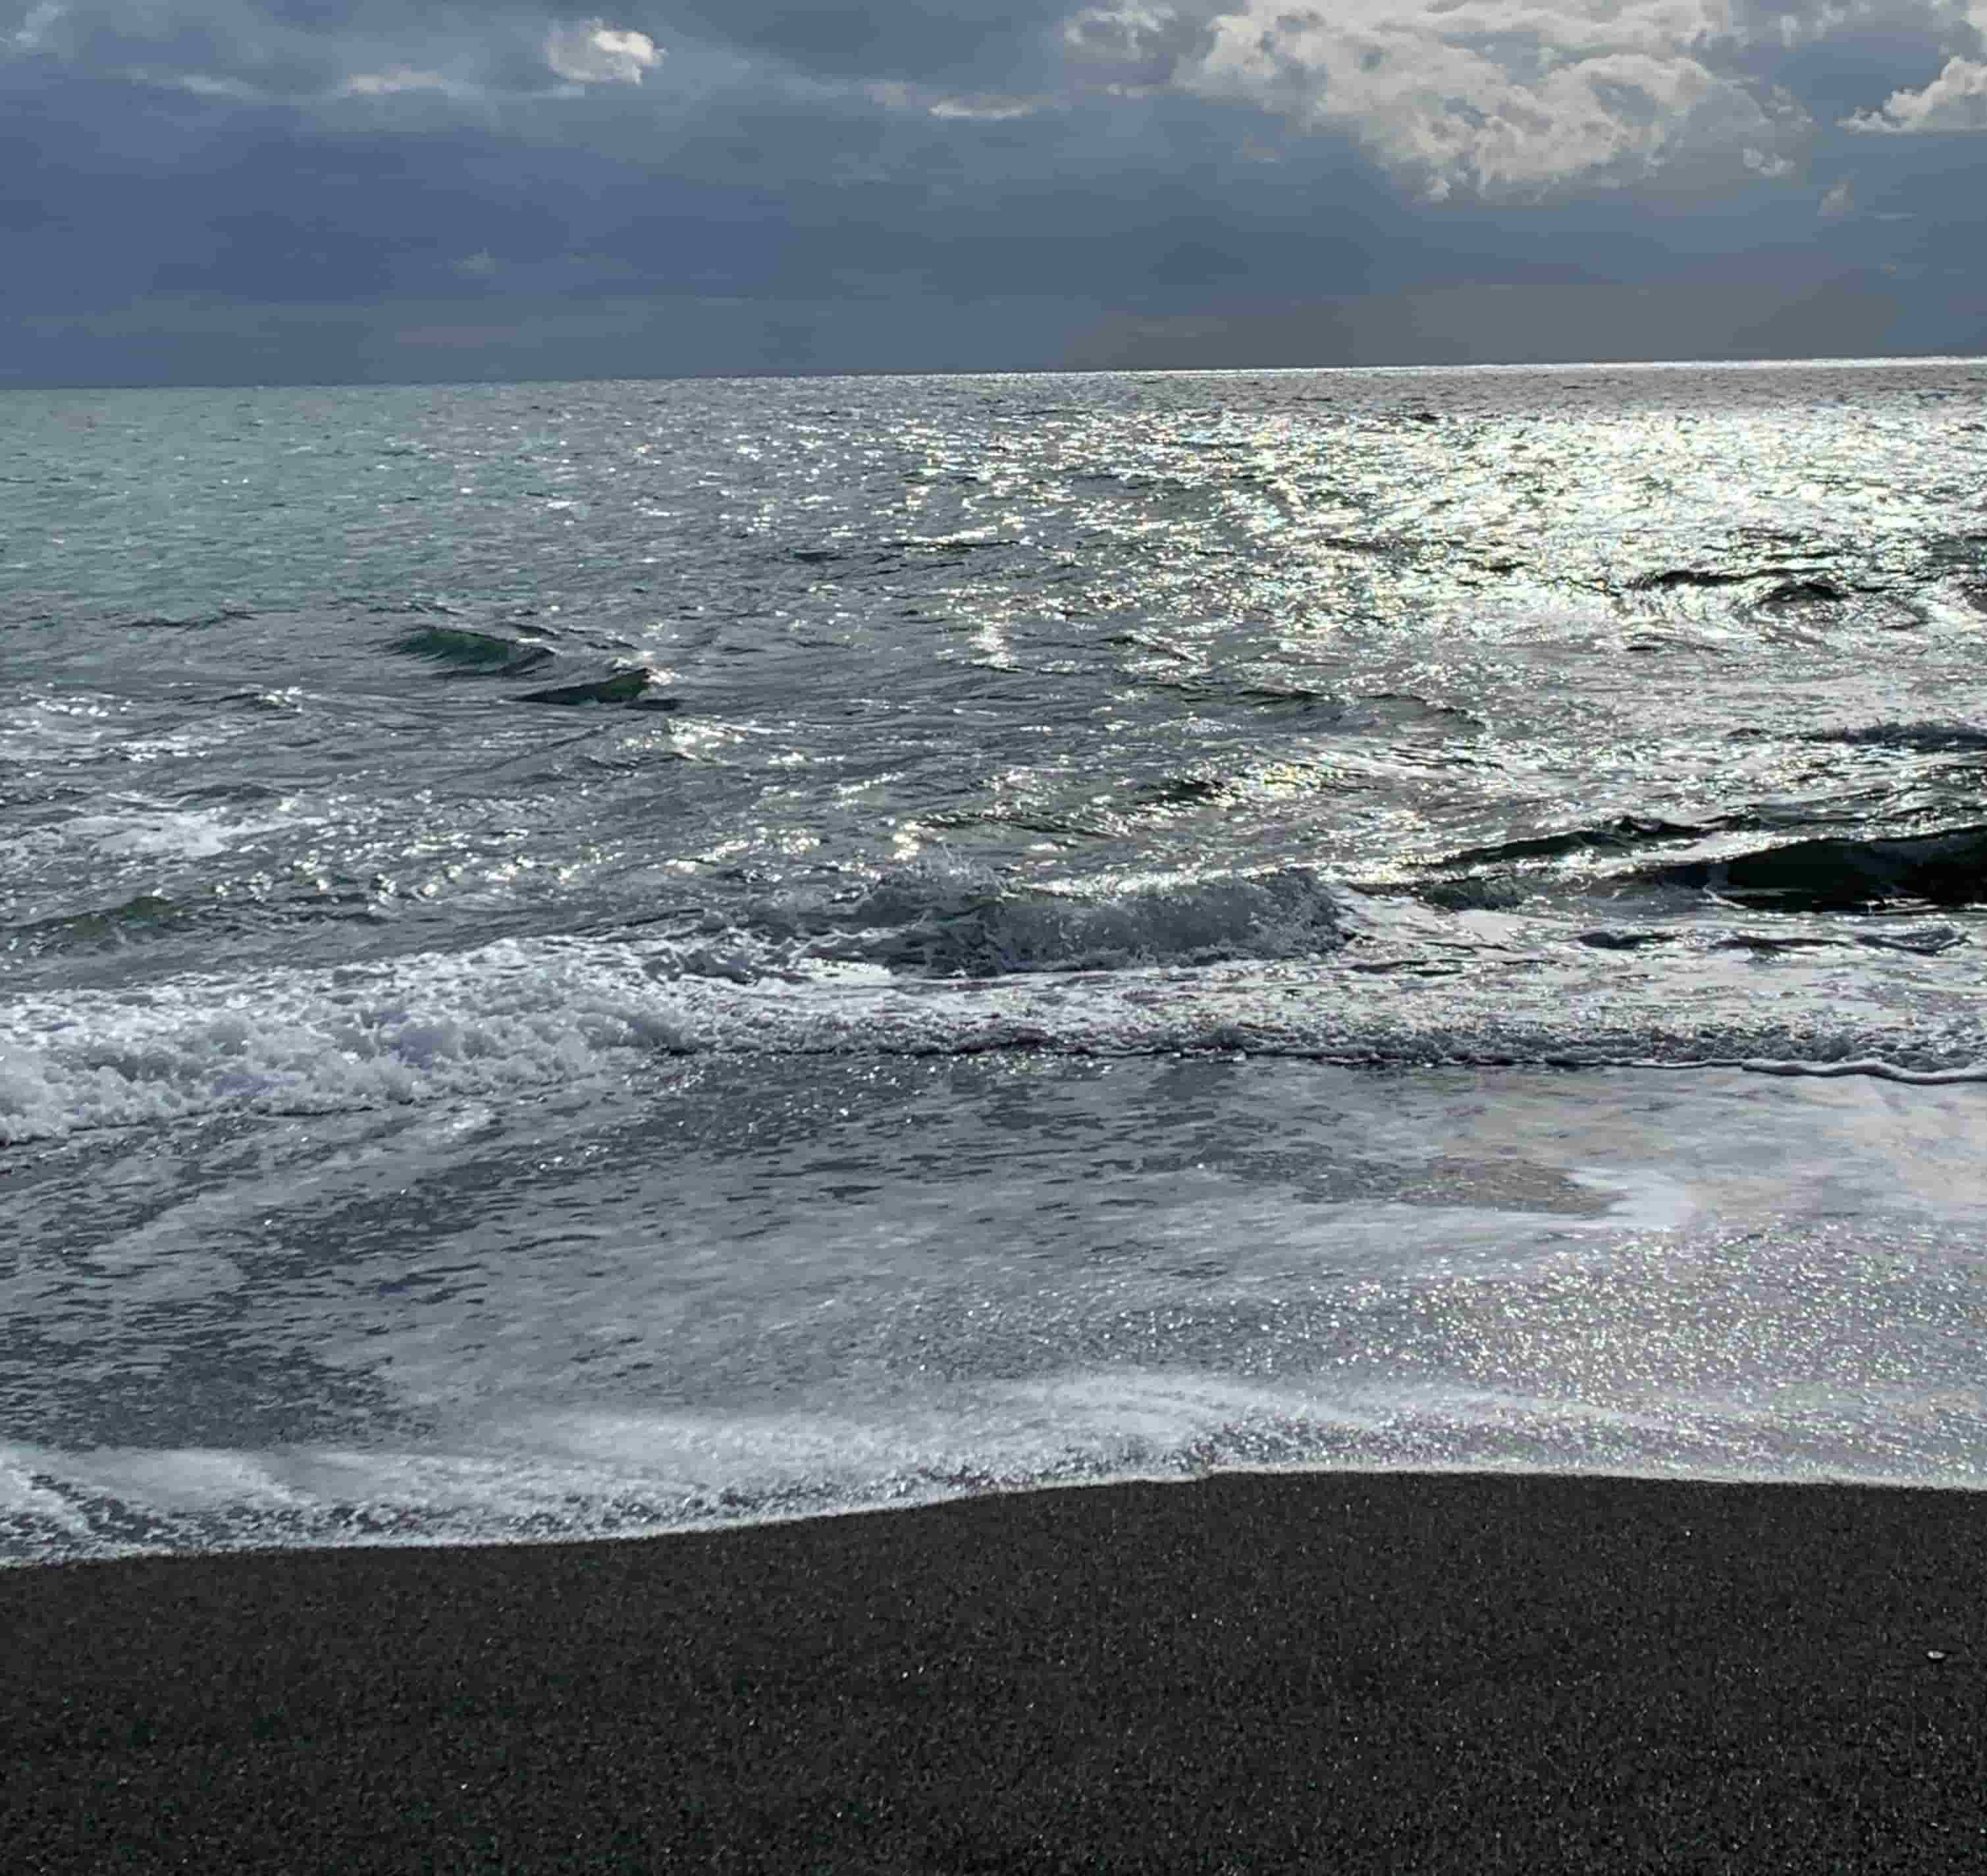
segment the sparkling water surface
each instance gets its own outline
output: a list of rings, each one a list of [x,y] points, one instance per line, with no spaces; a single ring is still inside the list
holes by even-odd
[[[5,393],[0,552],[0,1554],[19,1562],[152,1547],[584,1534],[1225,1464],[1475,1465],[1978,1483],[1983,1463],[1982,761],[1987,761],[1987,363],[1894,363],[562,385],[277,392]]]

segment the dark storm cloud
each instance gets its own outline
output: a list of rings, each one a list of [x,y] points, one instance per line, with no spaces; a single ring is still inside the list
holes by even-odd
[[[1256,0],[841,0],[810,7],[760,0],[592,0],[571,12],[533,0],[415,6],[396,0],[0,0],[0,373],[19,381],[79,377],[491,376],[717,369],[1486,357],[1602,350],[1969,346],[1987,339],[1968,255],[1982,243],[1976,177],[1987,137],[1954,134],[1987,100],[1982,38],[1958,0],[1344,0],[1327,10]]]
[[[864,79],[1010,82],[1018,73],[1044,69],[1043,41],[1049,40],[1071,10],[1065,0],[902,0],[887,6],[871,0],[818,0],[805,6],[772,0],[650,0],[633,12],[660,39],[688,37],[767,54],[810,73]]]
[[[303,92],[337,84],[350,73],[393,68],[482,74],[489,82],[529,85],[546,76],[540,52],[551,29],[586,24],[596,15],[592,6],[562,7],[539,0],[493,0],[487,5],[410,5],[408,0],[182,0],[154,7],[133,7],[126,0],[12,1],[0,12],[0,36],[90,67],[230,77],[284,92]],[[1071,55],[1101,61],[1146,82],[1160,82],[1206,41],[1206,21],[1222,9],[1219,0],[1193,0],[1121,13],[1085,9],[1066,0],[626,0],[602,24],[642,32],[660,46],[727,48],[797,72],[842,79],[982,84],[992,89],[1052,79]]]

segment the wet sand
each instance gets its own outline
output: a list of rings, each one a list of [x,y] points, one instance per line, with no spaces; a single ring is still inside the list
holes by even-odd
[[[1250,1475],[986,1498],[933,1508],[639,1541],[480,1549],[380,1549],[143,1560],[0,1571],[0,1860],[9,1871],[723,1869],[778,1871],[1907,1870],[1987,1869],[1987,1494],[1510,1476]]]

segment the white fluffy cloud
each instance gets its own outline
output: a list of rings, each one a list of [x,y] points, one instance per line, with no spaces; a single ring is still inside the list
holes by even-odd
[[[1353,134],[1388,166],[1418,177],[1433,197],[1463,186],[1493,194],[1539,194],[1569,184],[1624,184],[1682,160],[1710,157],[1759,173],[1776,170],[1776,147],[1807,123],[1790,102],[1746,76],[1733,58],[1751,33],[1728,0],[1338,0],[1327,9],[1294,11],[1288,0],[1249,0],[1213,22],[1213,42],[1189,79],[1199,89],[1255,101]]]
[[[1880,109],[1860,112],[1843,120],[1844,128],[1864,133],[1894,134],[1987,131],[1987,64],[1958,57],[1948,60],[1938,76],[1921,89],[1894,91]]]
[[[545,45],[545,63],[558,76],[580,85],[607,83],[639,84],[645,73],[659,65],[663,56],[648,35],[639,32],[614,28],[598,19],[582,22],[556,24],[548,34]]]

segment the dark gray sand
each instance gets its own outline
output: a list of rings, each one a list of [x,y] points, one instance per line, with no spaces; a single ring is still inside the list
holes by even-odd
[[[656,1869],[872,1871],[1414,1870],[1987,1871],[1987,1494],[1476,1476],[1324,1475],[1061,1491],[713,1534],[562,1547],[282,1553],[0,1571],[0,1866],[10,1871]]]

